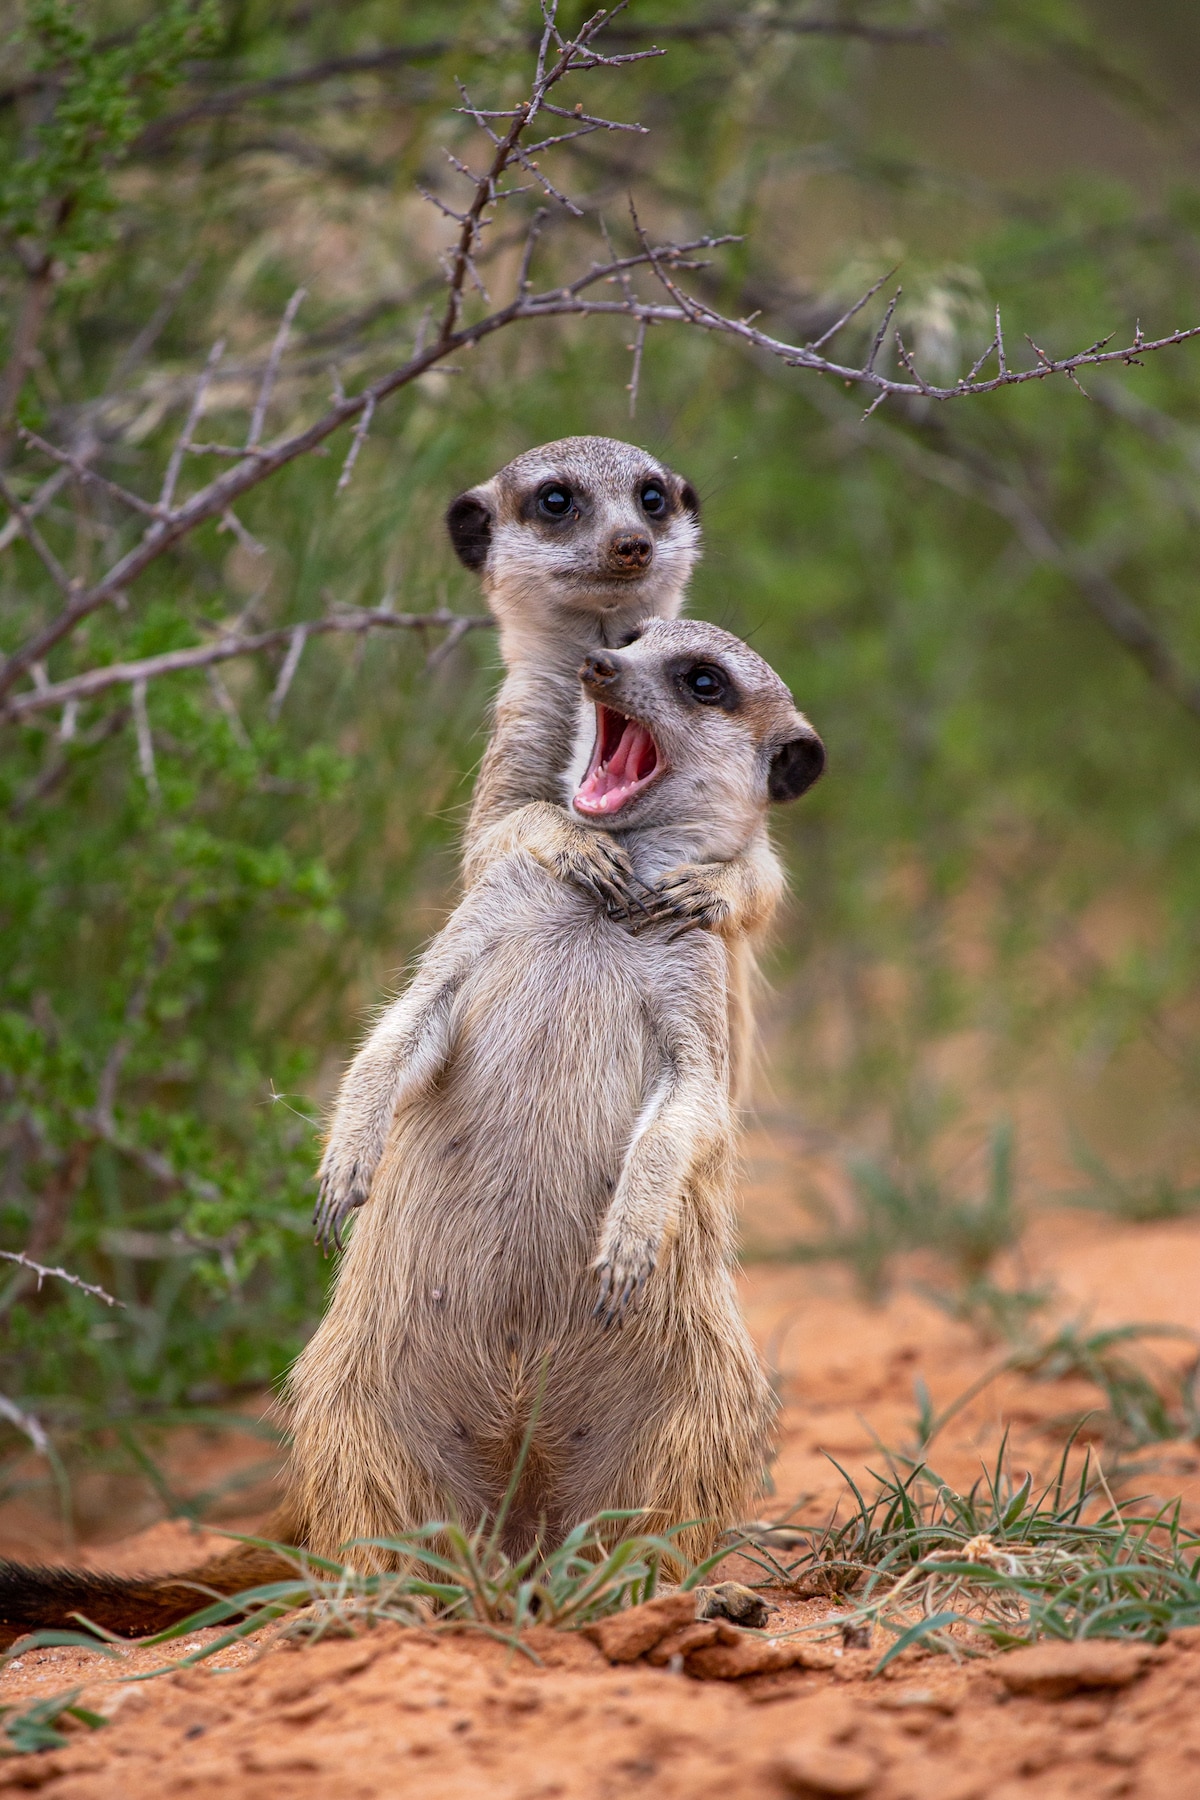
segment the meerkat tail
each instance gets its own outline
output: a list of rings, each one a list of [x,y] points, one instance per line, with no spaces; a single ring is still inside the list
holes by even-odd
[[[296,1563],[259,1544],[240,1544],[186,1570],[158,1576],[130,1576],[71,1568],[0,1561],[0,1647],[6,1647],[25,1634],[40,1629],[74,1629],[88,1621],[125,1637],[145,1636],[174,1625],[210,1604],[216,1596],[232,1597],[262,1585],[296,1576]],[[267,1522],[262,1535],[285,1544],[298,1535],[290,1512],[282,1509]]]

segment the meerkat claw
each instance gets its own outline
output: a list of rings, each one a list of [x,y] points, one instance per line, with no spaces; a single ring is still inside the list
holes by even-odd
[[[713,880],[702,867],[685,867],[660,879],[651,890],[653,910],[651,916],[653,922],[681,921],[681,927],[666,939],[671,942],[688,930],[697,928],[708,929],[720,924],[727,914],[729,908],[714,890]]]
[[[619,846],[596,837],[587,841],[585,849],[572,848],[555,857],[554,872],[584,892],[599,905],[611,920],[632,923],[634,913],[647,910],[634,885],[648,891],[633,873],[626,852]]]
[[[327,1180],[322,1182],[314,1215],[315,1241],[327,1255],[332,1245],[339,1253],[343,1248],[341,1231],[350,1213],[364,1206],[369,1193],[357,1182],[353,1183],[344,1197],[337,1197],[333,1182]]]
[[[693,930],[705,928],[706,922],[699,918],[686,918],[676,929],[669,933],[666,942],[673,943]]]
[[[621,1325],[629,1314],[635,1310],[646,1283],[655,1268],[656,1257],[652,1248],[647,1246],[619,1256],[615,1262],[607,1257],[596,1265],[600,1278],[600,1293],[592,1314],[604,1331]]]

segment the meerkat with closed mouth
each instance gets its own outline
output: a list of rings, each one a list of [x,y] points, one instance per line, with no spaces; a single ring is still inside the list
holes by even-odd
[[[479,844],[480,869],[404,995],[386,1013],[343,1081],[330,1136],[340,1149],[323,1186],[319,1225],[332,1232],[356,1201],[335,1173],[369,1163],[381,1138],[387,1145],[324,1318],[292,1373],[294,1503],[307,1547],[331,1555],[352,1539],[388,1537],[450,1511],[469,1525],[498,1513],[524,1441],[526,1457],[504,1520],[505,1544],[516,1553],[607,1508],[637,1508],[652,1528],[688,1522],[679,1549],[697,1557],[740,1512],[761,1476],[770,1409],[767,1386],[738,1308],[732,1279],[734,1127],[729,1095],[728,947],[720,935],[658,920],[631,934],[587,888],[546,869],[544,801],[502,813]],[[612,831],[635,876],[651,886],[669,868],[738,858],[761,830],[769,802],[803,793],[823,767],[824,750],[776,674],[741,641],[706,623],[654,619],[625,647],[592,651],[578,679],[574,747],[562,795],[573,831]],[[355,1559],[387,1561],[387,1552],[361,1549]]]

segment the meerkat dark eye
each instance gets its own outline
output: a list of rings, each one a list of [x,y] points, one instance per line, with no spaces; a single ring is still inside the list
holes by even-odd
[[[668,506],[667,496],[662,486],[653,480],[643,486],[640,497],[642,507],[647,516],[654,518],[662,517],[666,513]]]
[[[540,489],[538,496],[538,509],[544,515],[557,520],[567,517],[573,510],[573,496],[570,489],[561,483],[548,483]]]
[[[723,704],[729,693],[729,682],[723,671],[714,665],[698,664],[688,669],[683,676],[684,686],[692,697],[704,704]]]

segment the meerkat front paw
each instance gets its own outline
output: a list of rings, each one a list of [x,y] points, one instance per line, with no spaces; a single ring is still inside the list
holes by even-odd
[[[647,917],[638,923],[654,923],[675,920],[679,922],[678,930],[669,935],[673,939],[692,929],[718,929],[730,915],[730,903],[722,890],[726,875],[725,864],[682,864],[656,881],[645,896],[644,911]]]
[[[600,1276],[600,1292],[592,1315],[605,1328],[621,1323],[624,1317],[638,1308],[646,1283],[654,1271],[657,1259],[657,1247],[650,1239],[630,1242],[618,1241],[603,1251],[594,1265]]]
[[[370,1180],[355,1161],[346,1171],[334,1166],[319,1171],[319,1192],[314,1214],[315,1240],[327,1254],[332,1247],[342,1250],[341,1230],[351,1212],[362,1207],[369,1196]]]
[[[596,900],[610,918],[628,922],[646,914],[645,885],[635,876],[627,852],[606,834],[580,831],[571,841],[556,848],[547,862],[557,878],[580,888]]]

